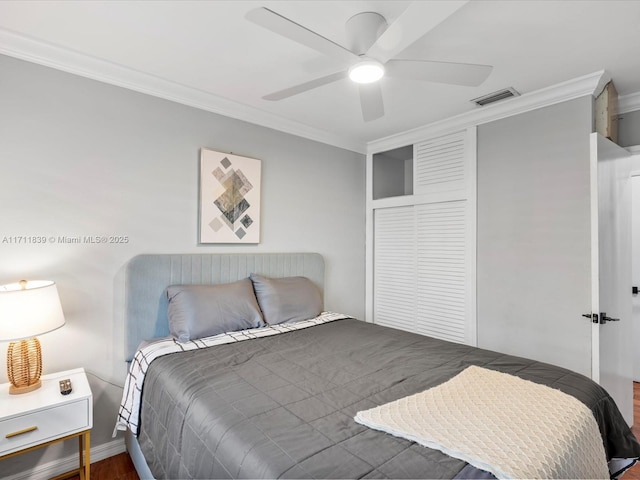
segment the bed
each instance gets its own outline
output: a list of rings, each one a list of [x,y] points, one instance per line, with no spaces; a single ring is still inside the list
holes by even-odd
[[[608,476],[617,477],[640,456],[640,447],[608,393],[586,377],[551,365],[366,323],[337,313],[322,313],[312,318],[263,326],[248,325],[240,331],[177,342],[174,338],[149,343],[149,339],[170,338],[168,286],[225,286],[251,278],[265,319],[273,307],[260,297],[261,282],[306,278],[322,296],[324,285],[324,263],[321,255],[310,253],[284,254],[227,254],[141,255],[130,260],[126,272],[126,361],[144,364],[144,382],[137,384],[140,374],[129,375],[123,397],[138,395],[139,406],[120,408],[119,427],[126,428],[126,445],[141,478],[496,478],[492,474],[452,453],[378,430],[354,419],[361,413],[446,386],[474,367],[538,386],[547,386],[586,407],[596,428],[597,441],[608,463]],[[579,463],[587,456],[572,452]],[[527,463],[528,451],[516,463]],[[305,296],[294,289],[294,297]],[[137,350],[142,341],[146,349]]]

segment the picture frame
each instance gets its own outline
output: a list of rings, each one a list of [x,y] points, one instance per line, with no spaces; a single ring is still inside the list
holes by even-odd
[[[256,244],[260,241],[261,160],[222,152],[202,147],[200,157],[199,244],[235,243]]]

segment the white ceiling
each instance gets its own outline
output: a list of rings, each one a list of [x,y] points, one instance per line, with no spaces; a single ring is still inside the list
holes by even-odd
[[[263,5],[337,43],[346,45],[344,23],[356,13],[375,10],[392,23],[412,2],[396,0],[386,1],[292,1],[23,1],[0,1],[0,53],[11,55],[262,124],[360,151],[369,142],[477,108],[469,100],[509,86],[523,94],[604,69],[611,75],[621,96],[640,92],[640,1],[472,0],[407,48],[399,57],[450,62],[489,64],[495,69],[480,87],[467,87],[392,78],[383,78],[385,117],[371,122],[363,122],[356,86],[346,79],[275,103],[261,99],[263,95],[343,69],[345,64],[273,33],[243,18],[248,11]]]

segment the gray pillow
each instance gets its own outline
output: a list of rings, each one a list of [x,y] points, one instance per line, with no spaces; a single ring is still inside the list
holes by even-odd
[[[180,342],[185,342],[226,332],[264,326],[264,322],[252,287],[252,282],[247,278],[233,283],[213,285],[174,285],[167,287],[169,329],[172,336]]]
[[[266,323],[272,325],[309,319],[317,316],[323,311],[323,300],[320,290],[312,281],[305,277],[269,278],[252,273],[250,276],[257,299]]]

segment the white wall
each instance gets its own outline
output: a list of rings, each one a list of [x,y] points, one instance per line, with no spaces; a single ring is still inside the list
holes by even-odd
[[[592,131],[591,96],[576,99],[478,126],[477,255],[477,294],[478,346],[483,348],[560,365],[586,375],[591,376],[591,324],[580,315],[591,311],[591,277],[589,135]]]
[[[618,125],[618,144],[625,147],[640,145],[640,110],[629,112],[620,115]]]
[[[95,399],[93,441],[94,446],[110,442],[124,377],[121,283],[124,264],[138,253],[315,251],[324,255],[326,263],[326,308],[364,318],[365,162],[362,155],[14,59],[0,55],[0,283],[37,278],[56,280],[67,322],[63,328],[41,337],[45,373],[80,367],[87,369]],[[255,246],[197,246],[198,176],[199,150],[201,146],[262,159],[262,242]],[[63,453],[57,446],[1,462],[2,476],[75,452],[75,442],[68,442]],[[130,240],[125,244],[60,244],[58,236],[125,235]],[[6,344],[0,344],[0,371],[5,371]],[[25,236],[53,238],[45,244],[29,243]]]

